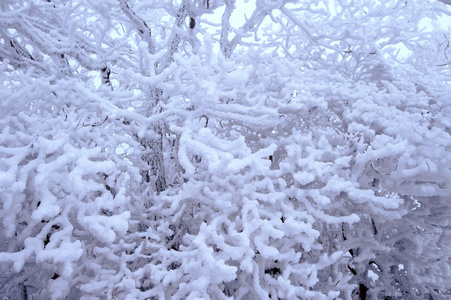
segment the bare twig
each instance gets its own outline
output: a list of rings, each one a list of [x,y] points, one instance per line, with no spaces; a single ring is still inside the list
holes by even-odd
[[[100,122],[96,122],[91,124],[87,124],[83,123],[82,126],[85,127],[90,127],[88,126],[94,127],[99,126],[106,122],[108,118],[108,116],[106,116],[104,120]]]

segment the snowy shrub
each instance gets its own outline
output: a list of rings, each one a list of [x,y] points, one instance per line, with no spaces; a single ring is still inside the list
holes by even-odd
[[[449,21],[451,9],[441,1],[249,1],[184,0],[180,1],[35,1],[3,1],[0,5],[0,215],[0,295],[6,299],[446,299],[450,294],[451,150],[449,32],[439,26],[438,17]],[[249,10],[241,21],[244,6]]]

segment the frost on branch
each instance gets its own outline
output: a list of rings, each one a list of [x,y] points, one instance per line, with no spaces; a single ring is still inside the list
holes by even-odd
[[[423,29],[421,20],[450,16],[449,7],[440,2],[402,1],[259,1],[239,24],[241,1],[119,1],[5,1],[0,4],[0,197],[0,296],[9,298],[96,299],[446,299],[451,294],[449,248],[451,134],[448,33],[439,27]]]
[[[120,127],[114,126],[116,112],[106,105],[102,107],[103,101],[93,95],[82,85],[70,80],[62,80],[50,85],[48,78],[25,80],[25,75],[14,71],[3,84],[7,89],[3,90],[1,148],[2,240],[7,241],[1,245],[2,274],[15,273],[14,278],[22,278],[23,288],[40,297],[62,298],[77,292],[75,283],[95,279],[99,270],[117,271],[114,264],[101,267],[94,262],[120,256],[123,248],[117,253],[114,248],[128,231],[130,214],[127,208],[130,201],[129,188],[132,177],[138,177],[137,170],[113,153],[122,142],[133,146],[134,141],[122,134]],[[105,120],[105,116],[110,116],[112,121]],[[8,263],[14,267],[8,271]],[[104,247],[109,250],[97,252]]]

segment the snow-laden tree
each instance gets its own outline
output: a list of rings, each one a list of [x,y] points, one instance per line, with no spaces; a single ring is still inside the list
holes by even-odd
[[[346,299],[445,299],[451,295],[450,231],[451,203],[450,173],[451,151],[449,32],[435,25],[438,15],[450,19],[450,7],[438,1],[258,1],[240,26],[230,20],[242,14],[243,2],[231,0],[131,1],[35,1],[1,1],[0,6],[0,76],[1,80],[0,141],[1,290],[0,295],[16,299]]]

